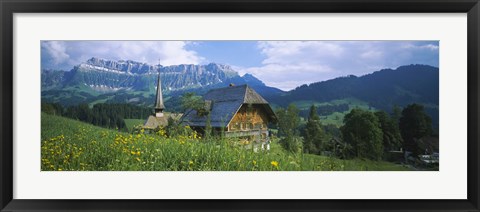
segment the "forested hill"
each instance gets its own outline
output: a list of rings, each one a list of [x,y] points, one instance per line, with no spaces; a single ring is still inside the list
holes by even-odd
[[[439,69],[428,65],[409,65],[399,67],[395,70],[391,69],[384,69],[373,73],[358,77],[353,75],[320,82],[313,83],[309,85],[303,85],[282,95],[268,98],[270,102],[284,107],[293,102],[307,101],[310,102],[327,102],[340,99],[353,98],[366,102],[369,106],[386,111],[391,111],[394,105],[402,107],[412,103],[419,103],[425,105],[427,112],[433,116],[432,119],[438,119],[439,89]]]

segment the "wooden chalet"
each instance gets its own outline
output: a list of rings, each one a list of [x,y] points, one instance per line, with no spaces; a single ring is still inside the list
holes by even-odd
[[[214,132],[219,133],[224,132],[226,137],[252,137],[261,135],[262,139],[268,137],[268,124],[276,121],[277,119],[272,109],[267,101],[250,87],[246,85],[237,86],[231,85],[228,87],[210,90],[204,97],[204,110],[200,111],[191,110],[186,112],[182,118],[185,124],[201,132],[205,129],[208,119],[210,119],[210,124]]]

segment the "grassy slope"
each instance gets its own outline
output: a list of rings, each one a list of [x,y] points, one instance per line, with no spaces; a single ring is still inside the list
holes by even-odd
[[[126,125],[129,132],[131,132],[134,127],[135,126],[142,125],[144,124],[146,120],[144,119],[124,119]]]
[[[207,141],[196,138],[193,134],[171,138],[167,138],[159,134],[133,134],[123,133],[90,125],[77,121],[61,117],[42,114],[42,130],[41,134],[42,144],[42,170],[146,170],[156,171],[161,170],[196,170],[207,171],[211,170],[236,171],[263,170],[261,171],[283,170],[409,170],[405,167],[389,163],[358,160],[342,160],[316,155],[290,154],[285,152],[275,140],[272,144],[272,150],[267,153],[260,152],[256,153],[237,142],[229,140],[213,140]]]

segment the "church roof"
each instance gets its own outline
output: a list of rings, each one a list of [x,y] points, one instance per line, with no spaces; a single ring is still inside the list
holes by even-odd
[[[203,98],[209,104],[210,112],[210,123],[212,127],[226,127],[242,105],[247,104],[258,105],[262,106],[270,119],[271,120],[276,120],[275,114],[265,99],[247,85],[242,85],[240,86],[234,86],[210,90]],[[197,111],[192,110],[186,112],[183,119],[187,125],[194,126],[205,126],[207,121],[208,115],[197,115]]]
[[[162,117],[157,117],[153,115],[150,115],[144,124],[144,126],[143,127],[147,129],[155,129],[159,127],[164,127],[168,125],[168,120],[170,117],[175,120],[178,120],[182,115],[183,114],[164,113],[164,116]]]
[[[163,98],[161,86],[161,82],[160,73],[158,74],[157,85],[156,96],[155,109],[161,109],[161,110],[165,109],[164,103],[163,102]]]
[[[165,117],[156,117],[152,115],[148,117],[148,118],[144,124],[144,128],[151,129],[155,129],[161,126],[162,127],[167,126],[168,124],[168,117],[164,116]]]

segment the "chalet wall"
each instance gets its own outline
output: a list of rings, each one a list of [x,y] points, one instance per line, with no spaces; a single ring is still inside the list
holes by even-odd
[[[228,132],[241,131],[252,130],[257,129],[266,130],[267,128],[268,119],[263,108],[257,105],[251,105],[251,106],[244,104],[233,118],[229,124],[227,130]]]

